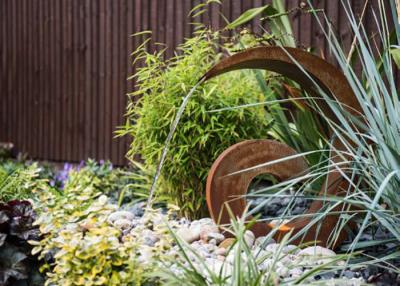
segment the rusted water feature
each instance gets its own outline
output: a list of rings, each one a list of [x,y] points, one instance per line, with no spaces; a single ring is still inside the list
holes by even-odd
[[[150,192],[147,207],[151,205],[153,195],[168,149],[170,142],[185,108],[193,93],[200,84],[216,76],[230,71],[242,69],[263,69],[275,72],[293,80],[314,97],[318,97],[324,99],[315,102],[326,117],[335,122],[336,118],[326,100],[317,92],[316,85],[320,87],[330,98],[342,104],[344,109],[353,115],[357,116],[361,115],[361,108],[349,84],[341,71],[326,61],[300,49],[279,47],[256,47],[236,54],[222,60],[207,72],[190,91],[183,101],[171,126]],[[230,147],[221,154],[212,166],[208,176],[206,191],[208,209],[213,219],[220,224],[229,224],[230,218],[226,209],[227,203],[235,216],[242,216],[246,206],[246,195],[249,184],[256,176],[265,173],[271,174],[281,181],[303,174],[307,172],[307,165],[303,157],[297,156],[295,151],[284,144],[271,140],[264,140],[260,139],[241,142]],[[292,243],[297,243],[317,240],[320,245],[327,246],[328,239],[338,220],[338,214],[332,214],[323,218],[320,226],[314,223],[305,234]],[[322,200],[315,200],[311,205],[304,218],[296,219],[280,227],[274,238],[279,239],[290,230],[295,234],[305,227],[309,226],[314,214],[322,208],[323,204]],[[341,171],[333,168],[329,173],[323,188],[320,192],[321,196],[326,195],[339,195],[342,190],[348,189],[349,183],[342,178]],[[345,162],[346,158],[342,156],[337,156],[337,152],[346,151],[340,140],[333,140],[333,149],[330,154],[330,160],[337,164]],[[254,233],[258,236],[264,235],[272,230],[271,224],[264,222],[258,222],[253,227]],[[340,244],[345,237],[343,230],[332,247]],[[268,163],[276,160],[280,162],[273,164]],[[293,156],[291,160],[284,159],[289,156]],[[341,211],[338,206],[334,211]],[[263,164],[260,168],[252,168]]]
[[[296,151],[281,143],[270,140],[249,140],[233,145],[223,152],[214,163],[209,173],[206,187],[207,203],[209,211],[214,220],[221,224],[229,224],[230,217],[226,208],[227,203],[235,216],[241,216],[246,206],[246,200],[244,196],[252,179],[261,174],[268,173],[283,181],[289,178],[301,175],[307,172],[307,164],[302,156],[296,156]],[[342,104],[343,108],[351,114],[358,117],[361,113],[361,108],[347,80],[340,70],[324,60],[300,49],[276,47],[256,47],[233,55],[222,60],[204,75],[201,81],[205,81],[216,76],[233,70],[246,69],[264,69],[278,73],[297,82],[301,87],[314,96],[324,99],[315,102],[326,117],[335,122],[336,118],[324,97],[317,92],[316,84],[332,99]],[[302,228],[311,226],[304,236],[298,237],[294,243],[317,241],[320,245],[327,246],[329,238],[338,220],[338,214],[327,215],[317,224],[310,224],[314,216],[323,206],[323,201],[315,199],[303,218],[295,219],[279,227],[275,237],[278,241],[285,234],[291,230],[294,234],[298,233]],[[342,178],[341,170],[332,168],[329,173],[319,196],[338,195],[349,186],[348,182]],[[344,163],[347,158],[338,156],[337,152],[346,151],[340,140],[333,139],[333,149],[330,153],[330,160],[337,164]],[[257,236],[264,235],[272,230],[272,225],[265,222],[257,222],[252,229]],[[347,235],[342,231],[332,247],[339,245]],[[271,165],[265,164],[276,160],[280,162]],[[289,156],[294,156],[289,160],[283,160]],[[341,211],[340,206],[333,211]],[[252,168],[263,164],[258,168]],[[249,170],[244,172],[240,170]]]

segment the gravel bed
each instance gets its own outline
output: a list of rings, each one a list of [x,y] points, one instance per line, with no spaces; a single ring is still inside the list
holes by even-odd
[[[259,215],[260,219],[273,219],[284,214],[288,216],[293,215],[300,215],[306,211],[313,201],[300,194],[296,194],[296,192],[292,189],[282,193],[278,196],[271,196],[270,201],[266,204],[266,198],[252,198],[248,199],[249,209]],[[342,272],[329,272],[322,275],[317,275],[314,279],[327,279],[345,277],[350,279],[355,278],[361,278],[365,281],[377,285],[383,286],[400,285],[400,275],[384,268],[374,265],[370,265],[360,269],[346,270]],[[365,229],[358,241],[365,242],[377,240],[382,241],[394,239],[394,236],[385,228],[380,225],[378,226],[371,226]],[[384,242],[376,246],[372,246],[368,248],[363,248],[364,254],[375,257],[386,255],[398,250],[396,244],[392,242]],[[343,243],[343,247],[338,248],[344,252],[344,246],[349,244],[354,240],[355,235],[349,235],[348,240]],[[253,192],[269,186],[268,183],[261,184],[249,191],[250,195]],[[394,260],[389,262],[400,270],[400,260]]]
[[[165,225],[166,219],[171,228],[177,233],[179,237],[188,243],[197,255],[190,254],[190,258],[200,271],[204,271],[203,266],[199,262],[197,256],[201,257],[208,267],[217,273],[222,269],[225,274],[229,275],[232,271],[233,251],[229,251],[233,240],[226,237],[209,217],[193,221],[168,215],[166,209],[157,209],[145,214],[144,209],[144,204],[137,204],[114,213],[108,219],[109,223],[122,230],[123,234],[122,239],[138,239],[141,245],[139,249],[139,260],[143,263],[150,263],[156,251],[162,251],[162,256],[171,258],[173,262],[178,257],[179,247],[170,239],[165,241],[164,236],[170,236]],[[312,246],[302,249],[292,245],[283,246],[281,260],[274,266],[274,270],[278,273],[280,281],[284,282],[291,281],[306,272],[336,257],[336,253],[331,250],[317,246]],[[377,285],[400,285],[400,276],[373,265],[362,269],[348,269],[342,272],[328,272],[312,277],[313,281],[332,281],[338,278],[344,279],[341,284],[331,284],[335,285],[361,285],[366,282],[373,283]],[[246,242],[250,248],[254,256],[258,258],[273,255],[281,246],[273,240],[265,237],[255,238],[251,231],[247,231],[245,235]],[[376,230],[371,238],[368,231],[360,238],[365,241],[375,237],[386,238],[388,233],[383,230]],[[264,260],[258,266],[260,270],[267,270],[271,265],[271,259]],[[170,269],[174,270],[178,276],[181,270],[172,263]],[[385,249],[393,245],[382,244],[378,250]],[[339,259],[337,266],[344,265],[345,261]],[[306,206],[303,199],[299,204]],[[285,206],[281,201],[280,208]]]

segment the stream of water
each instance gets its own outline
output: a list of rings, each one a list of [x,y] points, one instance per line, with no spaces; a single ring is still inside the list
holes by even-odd
[[[162,153],[152,184],[147,202],[147,208],[148,210],[151,206],[154,193],[164,163],[166,158],[171,141],[181,117],[190,99],[194,92],[200,84],[204,82],[205,78],[200,79],[191,89],[187,95],[185,96],[181,105],[179,108],[175,118],[171,125],[169,133],[165,141],[164,147]]]

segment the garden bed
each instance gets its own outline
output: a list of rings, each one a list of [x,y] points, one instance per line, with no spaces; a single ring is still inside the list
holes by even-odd
[[[320,24],[337,67],[316,56],[297,47],[288,16],[291,12],[311,13],[319,19],[320,11],[303,4],[292,11],[285,11],[282,1],[273,0],[273,4],[251,9],[219,31],[194,23],[195,34],[180,45],[174,57],[166,59],[165,50],[148,51],[148,31],[134,35],[145,39],[134,53],[136,63],[142,63],[135,70],[136,90],[129,95],[125,125],[118,128],[118,135],[133,138],[128,152],[129,168],[114,168],[110,162],[89,160],[76,165],[66,164],[62,167],[8,157],[16,155],[12,144],[0,144],[0,285],[338,285],[400,285],[400,170],[400,99],[394,70],[400,66],[400,25],[387,16],[384,1],[379,1],[375,24],[380,39],[369,37],[350,9],[344,5],[354,38],[350,52],[344,49],[328,19]],[[270,27],[262,35],[238,29],[256,17]],[[269,177],[269,181],[243,189],[251,179],[260,175]],[[206,12],[208,2],[193,9],[194,17]],[[261,141],[265,144],[256,153],[252,143]],[[265,168],[283,161],[280,169]],[[393,1],[392,18],[398,12]],[[141,156],[142,164],[133,160]],[[275,72],[280,72],[290,78],[284,78]],[[294,157],[297,164],[290,165]],[[234,200],[240,201],[230,208]]]
[[[146,210],[142,196],[125,193],[130,199],[118,206],[117,201],[110,193],[121,193],[121,182],[135,183],[123,177],[126,171],[115,169],[108,163],[99,164],[92,161],[72,168],[70,164],[60,170],[46,169],[37,164],[31,165],[5,161],[0,164],[0,169],[11,175],[29,168],[35,175],[23,178],[30,181],[32,187],[29,201],[14,201],[2,206],[2,228],[6,237],[1,248],[4,262],[1,270],[3,285],[15,285],[16,281],[26,281],[32,285],[42,285],[46,279],[49,284],[64,285],[72,283],[88,285],[122,285],[141,284],[160,285],[185,281],[189,285],[229,284],[238,278],[244,285],[258,278],[260,285],[268,284],[319,283],[331,283],[335,285],[363,285],[367,282],[376,282],[380,285],[391,285],[400,278],[392,272],[371,264],[355,263],[345,254],[337,254],[331,250],[317,246],[294,246],[284,241],[277,243],[269,236],[255,238],[242,219],[236,220],[229,229],[219,227],[209,217],[191,221],[178,215],[176,207],[164,205]],[[7,264],[13,256],[8,253],[15,245],[22,251],[17,264]],[[381,232],[369,238],[367,231],[363,240],[388,238]],[[378,247],[383,252],[392,246],[389,242]],[[7,177],[8,185],[18,178]],[[377,250],[372,246],[370,254]]]

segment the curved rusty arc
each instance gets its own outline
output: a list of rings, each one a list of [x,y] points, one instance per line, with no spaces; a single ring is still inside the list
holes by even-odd
[[[248,185],[256,175],[263,173],[270,173],[282,180],[306,171],[307,167],[304,159],[291,160],[285,164],[275,164],[267,168],[260,168],[244,173],[234,179],[227,179],[226,175],[294,154],[294,150],[283,144],[269,140],[249,140],[234,145],[227,149],[214,163],[209,173],[206,189],[207,203],[211,216],[221,224],[229,224],[230,219],[225,207],[226,202],[230,201],[229,206],[235,215],[241,215],[245,209],[246,201],[243,197],[247,192]],[[300,49],[277,47],[258,47],[243,51],[220,61],[205,74],[202,79],[207,80],[224,73],[235,70],[244,69],[263,69],[275,72],[294,80],[303,88],[315,96],[322,98],[316,90],[313,80],[331,97],[341,103],[348,112],[357,116],[361,114],[362,110],[347,80],[340,70],[324,60]],[[301,238],[296,242],[318,240],[321,245],[327,245],[330,233],[338,221],[338,215],[328,215],[322,221],[322,227],[318,230],[316,225],[312,226],[308,232]],[[343,180],[339,171],[331,170],[328,175],[320,194],[336,195],[348,186],[347,181]],[[304,218],[296,219],[288,223],[278,231],[277,238],[281,237],[285,233],[292,230],[296,233],[313,220],[312,215]],[[329,119],[336,121],[336,117],[323,99],[315,102]],[[252,228],[257,235],[263,235],[272,229],[269,224],[259,222]],[[323,202],[319,200],[313,202],[307,213],[312,214],[318,212],[323,206]],[[342,151],[346,149],[339,140],[334,140],[333,145],[336,150]],[[330,157],[333,162],[338,163],[346,159],[331,153]],[[346,237],[342,232],[335,244],[336,246]],[[232,195],[241,198],[231,202]]]
[[[334,99],[344,104],[344,106],[351,114],[358,115],[362,114],[362,109],[347,80],[340,70],[328,62],[310,53],[297,48],[285,47],[258,47],[248,49],[223,59],[203,75],[202,79],[208,80],[214,77],[230,71],[242,69],[262,69],[278,73],[295,81],[304,89],[316,96],[322,98],[315,89],[315,85],[309,77],[309,74],[323,90]],[[330,119],[335,120],[335,117],[330,109],[324,101],[323,99],[315,103],[328,115]],[[304,71],[298,66],[300,64]]]

